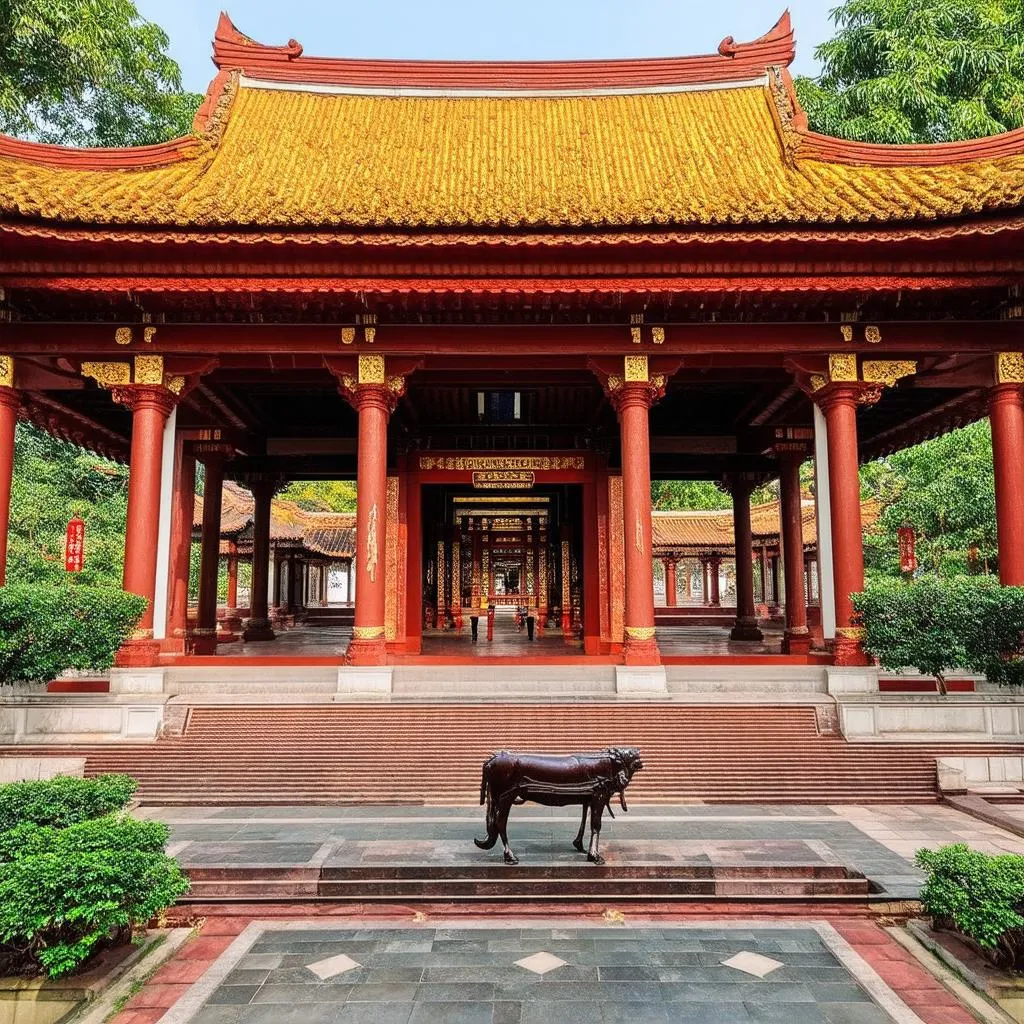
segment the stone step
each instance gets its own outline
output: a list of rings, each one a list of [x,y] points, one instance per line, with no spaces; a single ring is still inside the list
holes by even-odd
[[[736,867],[588,865],[582,862],[565,868],[492,865],[446,869],[421,864],[401,869],[343,869],[260,866],[188,868],[192,888],[184,902],[312,899],[335,901],[389,900],[446,900],[523,899],[554,900],[570,898],[631,899],[850,899],[864,901],[870,893],[867,879],[835,866],[781,865]]]

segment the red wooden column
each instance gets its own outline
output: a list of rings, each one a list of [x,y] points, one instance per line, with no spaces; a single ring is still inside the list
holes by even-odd
[[[387,438],[388,420],[404,388],[403,376],[387,375],[385,368],[385,357],[376,355],[359,355],[355,375],[341,374],[341,392],[357,411],[358,419],[356,558],[356,591],[353,636],[346,657],[348,664],[362,666],[380,666],[386,664],[387,656],[385,634],[385,578],[387,470]]]
[[[275,636],[271,623],[269,610],[270,526],[272,497],[280,482],[276,477],[249,477],[246,482],[254,498],[250,617],[244,624],[243,639],[248,642],[261,642],[273,640]]]
[[[19,392],[14,389],[14,359],[9,356],[0,356],[0,587],[5,583],[9,525],[10,505],[14,463],[14,451],[17,416],[21,401]]]
[[[753,541],[750,506],[750,497],[753,487],[753,481],[737,473],[728,480],[733,500],[737,609],[736,620],[729,639],[736,641],[762,641],[763,635],[758,627],[754,604],[753,575]]]
[[[1009,586],[1024,586],[1024,391],[1020,383],[1007,381],[996,384],[989,393],[989,412],[992,435],[998,547],[999,575],[1001,584]],[[1008,354],[1004,353],[1000,361],[1000,366]]]
[[[673,557],[664,559],[665,585],[665,602],[667,607],[675,607],[677,604],[677,560]]]
[[[623,494],[625,594],[624,625],[624,658],[626,665],[660,665],[660,652],[655,638],[650,478],[649,408],[662,394],[663,381],[659,386],[651,382],[647,370],[647,359],[643,357],[642,369],[627,356],[625,379],[608,390],[620,424]]]
[[[783,644],[784,654],[805,654],[810,650],[811,639],[807,624],[807,603],[805,587],[804,540],[803,536],[800,479],[800,467],[805,457],[803,452],[780,452],[780,523],[784,557],[785,599],[786,623]]]
[[[195,497],[196,460],[184,441],[179,439],[176,450],[176,462],[172,514],[170,569],[170,591],[168,601],[168,622],[167,635],[170,647],[176,653],[184,653],[187,635],[188,594]]]
[[[720,581],[721,569],[721,556],[716,554],[711,556],[708,561],[709,591],[709,605],[716,607],[721,607]]]
[[[195,446],[196,457],[203,462],[205,470],[197,624],[193,637],[192,651],[199,656],[216,654],[217,638],[218,575],[220,556],[220,541],[223,488],[225,465],[231,449],[223,445],[202,443]]]
[[[864,589],[864,573],[856,413],[859,405],[874,396],[861,384],[854,382],[832,382],[813,393],[813,397],[825,416],[828,436],[828,472],[829,476],[836,618],[836,634],[834,646],[835,665],[861,665],[867,663],[862,644],[863,632],[856,619],[851,595]]]
[[[253,565],[249,604],[249,616],[241,637],[248,642],[272,640],[274,636],[273,628],[270,624],[269,594],[270,590],[270,506],[275,491],[282,483],[277,477],[250,477],[246,480],[253,497]]]
[[[237,610],[238,598],[238,558],[237,545],[232,542],[231,546],[232,550],[229,552],[227,569],[228,569],[226,604],[229,615]]]
[[[132,433],[123,579],[123,589],[146,598],[147,606],[134,635],[118,652],[116,664],[123,667],[136,667],[156,664],[160,644],[153,639],[153,604],[155,595],[158,524],[159,520],[163,441],[164,429],[177,397],[161,385],[134,384],[111,387],[112,398],[132,410]]]

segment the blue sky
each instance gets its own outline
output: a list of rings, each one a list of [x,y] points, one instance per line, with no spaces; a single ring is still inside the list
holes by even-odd
[[[203,92],[214,72],[208,56],[219,10],[228,2],[228,12],[240,30],[261,42],[277,45],[295,37],[311,55],[444,59],[563,59],[658,56],[713,52],[726,34],[741,42],[759,36],[771,26],[783,11],[786,0],[704,0],[503,0],[312,0],[145,0],[136,0],[140,13],[163,26],[171,38],[171,54],[182,67],[186,88]],[[814,73],[813,49],[832,34],[828,12],[839,0],[789,0],[798,42],[795,72]]]

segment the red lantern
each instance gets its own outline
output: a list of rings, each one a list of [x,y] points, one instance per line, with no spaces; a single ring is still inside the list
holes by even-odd
[[[917,569],[916,550],[916,537],[914,529],[908,526],[899,527],[897,532],[900,567],[901,572],[911,574]]]
[[[81,518],[75,517],[68,524],[66,532],[65,557],[65,567],[67,572],[80,572],[84,566],[84,545],[85,523]]]

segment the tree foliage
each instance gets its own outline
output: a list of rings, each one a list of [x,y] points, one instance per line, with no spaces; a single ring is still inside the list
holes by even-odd
[[[47,142],[84,146],[117,146],[151,144],[188,133],[201,96],[182,91],[179,66],[167,55],[168,36],[160,27],[142,18],[132,0],[0,0],[0,131]]]
[[[847,0],[831,12],[838,33],[814,53],[823,66],[817,79],[801,78],[796,83],[798,95],[814,129],[838,137],[877,143],[911,143],[959,140],[992,135],[1024,125],[1024,7],[1019,0]]]
[[[919,569],[944,575],[987,572],[995,568],[997,557],[994,480],[991,432],[987,419],[899,452],[862,468],[862,482],[866,495],[878,498],[883,508],[877,526],[865,536],[865,555],[867,568],[894,576],[899,574],[896,532],[902,525],[912,526],[916,536]]]
[[[12,494],[7,578],[9,583],[73,583],[86,586],[121,587],[128,478],[127,468],[96,456],[72,444],[58,440],[30,425],[20,424],[17,430]],[[77,514],[86,524],[84,570],[71,576],[64,570],[64,545],[67,522]]]
[[[0,685],[30,682],[49,682],[69,670],[85,671],[104,670],[111,667],[117,650],[132,634],[146,608],[146,598],[116,588],[8,584],[0,589]]]
[[[301,480],[291,482],[279,495],[281,499],[294,502],[303,510],[317,512],[337,512],[344,513],[356,511],[356,487],[354,482],[345,480],[323,481],[310,481]]]

